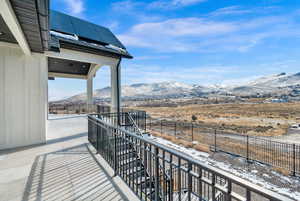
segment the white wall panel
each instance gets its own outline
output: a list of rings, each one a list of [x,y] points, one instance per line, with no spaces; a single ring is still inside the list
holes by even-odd
[[[4,149],[41,143],[45,142],[46,138],[46,119],[47,97],[47,61],[45,56],[39,55],[25,56],[19,48],[0,47],[0,149]]]

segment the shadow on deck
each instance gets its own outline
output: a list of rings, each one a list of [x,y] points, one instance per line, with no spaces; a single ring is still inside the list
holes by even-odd
[[[22,201],[41,200],[53,201],[60,200],[86,200],[84,201],[93,200],[129,200],[123,192],[119,188],[106,170],[98,161],[94,156],[88,144],[84,143],[76,146],[37,156],[32,166],[23,196]]]

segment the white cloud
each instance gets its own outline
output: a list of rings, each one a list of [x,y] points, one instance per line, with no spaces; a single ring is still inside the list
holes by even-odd
[[[141,5],[141,3],[129,0],[124,0],[126,1],[120,1],[112,3],[112,9],[115,11],[119,11],[123,12],[126,11],[126,12],[134,10],[136,7]]]
[[[139,24],[131,28],[131,32],[134,34],[141,34],[152,35],[154,31],[161,35],[178,37],[179,36],[194,36],[211,35],[220,34],[228,32],[231,32],[237,28],[233,24],[224,22],[217,22],[209,21],[199,18],[175,18],[177,19],[172,19],[160,22]]]
[[[135,55],[134,60],[160,60],[170,58],[172,57],[169,55],[148,55],[146,56],[136,56]]]
[[[66,3],[68,11],[70,12],[70,14],[74,15],[78,15],[82,14],[82,13],[85,9],[84,0],[64,0],[65,4]]]
[[[119,28],[120,25],[118,21],[114,21],[109,23],[108,22],[107,27],[114,32],[115,31]]]
[[[206,0],[174,0],[170,1],[164,0],[158,0],[153,2],[148,5],[148,8],[153,9],[164,9],[168,10],[173,9],[177,9],[179,8],[188,6],[203,2],[208,1]]]
[[[156,9],[161,10],[159,9],[168,10],[178,9],[180,8],[197,4],[200,3],[208,1],[206,0],[159,0],[148,3],[136,1],[128,0],[123,0],[125,1],[120,1],[112,3],[112,8],[114,11],[118,11],[123,13],[127,13],[134,14],[140,10],[141,9],[146,9],[144,8],[151,10]]]
[[[228,6],[230,7],[226,7],[218,9],[210,13],[211,16],[215,16],[230,15],[238,15],[242,14],[251,13],[254,11],[250,9],[243,9],[239,6]]]
[[[122,84],[143,83],[161,82],[168,81],[175,81],[191,83],[198,84],[215,84],[217,79],[221,81],[224,75],[232,74],[239,72],[239,68],[236,66],[212,65],[202,66],[178,66],[174,65],[170,66],[150,65],[131,64],[129,65],[124,65],[122,68],[122,72],[121,74],[125,76],[122,79]]]
[[[239,19],[228,21],[213,19],[209,17],[197,18],[178,18],[165,20],[157,22],[140,23],[133,26],[127,32],[123,33],[118,36],[126,45],[131,46],[151,49],[162,52],[214,52],[227,50],[230,51],[234,51],[245,52],[254,47],[262,43],[265,39],[274,38],[299,37],[300,33],[298,29],[299,24],[294,19],[292,15],[287,15],[284,16],[253,17],[249,19]]]
[[[199,18],[177,18],[159,22],[151,23],[144,23],[138,24],[132,27],[127,33],[118,35],[119,38],[127,45],[131,46],[152,48],[158,50],[164,51],[168,51],[183,52],[195,49],[197,46],[201,46],[201,44],[193,43],[189,42],[191,40],[196,39],[200,37],[210,37],[223,34],[232,32],[238,28],[232,23],[210,21]],[[186,39],[188,36],[188,41]]]

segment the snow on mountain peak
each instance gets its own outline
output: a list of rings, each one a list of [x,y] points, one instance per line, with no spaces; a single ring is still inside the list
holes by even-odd
[[[129,85],[122,86],[122,97],[136,98],[157,97],[163,98],[176,97],[196,96],[222,94],[230,94],[238,96],[243,95],[269,94],[278,94],[282,93],[285,94],[300,89],[300,72],[295,74],[291,74],[283,73],[266,76],[241,84],[216,85],[209,85],[205,86],[194,84],[188,84],[175,81],[170,81],[154,83],[140,83]],[[109,98],[111,92],[110,87],[104,87],[106,88],[98,89],[93,93],[96,98]],[[64,100],[71,101],[85,101],[87,95],[83,93],[69,98]]]

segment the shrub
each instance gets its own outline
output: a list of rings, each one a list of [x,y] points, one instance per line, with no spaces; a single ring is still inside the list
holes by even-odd
[[[209,153],[210,151],[209,145],[201,144],[196,144],[195,146],[194,144],[194,149],[198,151],[205,152]]]

